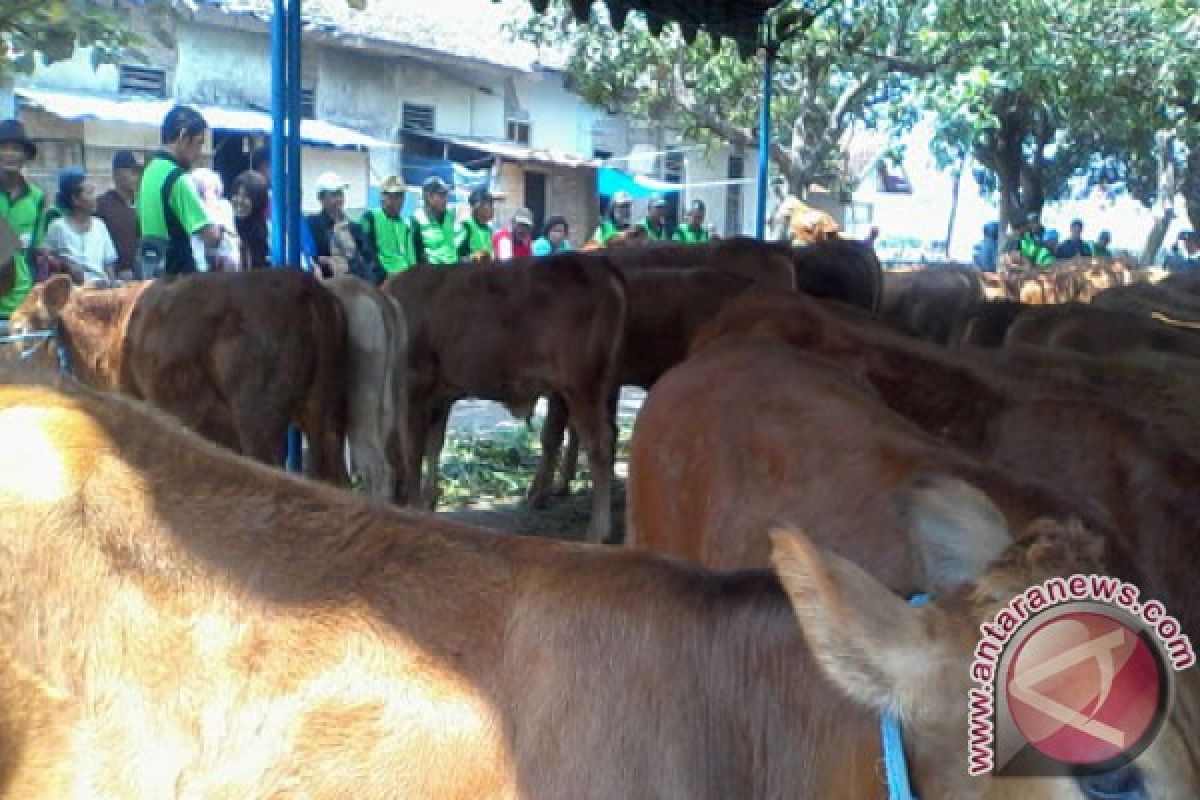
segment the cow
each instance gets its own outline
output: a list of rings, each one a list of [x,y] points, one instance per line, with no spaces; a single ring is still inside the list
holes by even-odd
[[[366,494],[385,499],[395,499],[396,484],[408,460],[408,413],[407,372],[403,365],[407,362],[408,335],[403,313],[398,303],[373,285],[353,275],[342,275],[323,283],[337,298],[345,312],[347,329],[347,356],[346,379],[348,414],[347,444],[352,469],[361,481],[361,488]]]
[[[452,269],[421,266],[391,277],[382,288],[402,304],[408,326],[409,454],[403,495],[409,503],[431,508],[436,504],[438,465],[448,415],[455,400],[473,396],[505,403],[518,416],[527,416],[540,394],[559,394],[580,434],[592,470],[593,492],[589,537],[601,542],[611,531],[611,481],[616,440],[615,411],[612,407],[627,306],[625,283],[620,273],[601,256],[573,253],[487,265],[463,265]],[[422,483],[421,458],[426,461],[426,476]]]
[[[1137,557],[1139,570],[1154,590],[1169,600],[1191,634],[1200,633],[1200,584],[1193,579],[1200,567],[1200,551],[1178,545],[1200,537],[1200,465],[1194,447],[1166,436],[1158,426],[1087,391],[1066,386],[1051,388],[1001,375],[981,362],[895,334],[870,320],[798,295],[752,290],[733,300],[693,338],[692,354],[726,337],[768,338],[832,360],[843,369],[866,380],[888,406],[932,434],[984,460],[1024,476],[1044,480],[1078,501],[1093,497],[1111,516],[1115,529],[1129,537],[1125,548]]]
[[[56,276],[36,287],[9,319],[14,333],[57,330],[74,373],[85,383],[137,397],[171,413],[200,434],[263,463],[283,465],[289,423],[298,426],[308,439],[308,472],[337,485],[348,484],[343,455],[347,413],[344,386],[346,322],[338,301],[309,275],[291,270],[199,274],[108,290],[75,290],[67,276]]]
[[[805,530],[814,542],[854,561],[903,597],[924,590],[927,580],[909,556],[907,528],[891,502],[898,489],[930,473],[955,476],[984,492],[996,504],[1008,528],[1020,531],[1037,519],[1080,520],[1115,544],[1120,543],[1105,512],[1089,503],[1074,503],[1045,486],[1018,479],[999,468],[983,464],[937,440],[881,403],[870,385],[782,342],[734,338],[708,346],[666,374],[650,393],[639,414],[632,439],[627,490],[626,544],[719,569],[764,567],[769,561],[768,529],[784,524]]]
[[[962,313],[954,323],[949,338],[948,344],[952,349],[973,348],[998,348],[1003,346],[1008,329],[1017,318],[1026,310],[1033,307],[1014,301],[1004,300],[1000,301],[979,303]]]
[[[1095,307],[1155,317],[1160,322],[1191,328],[1200,325],[1200,296],[1157,284],[1137,283],[1108,290],[1097,294],[1092,303]]]
[[[1192,271],[1169,274],[1158,282],[1158,286],[1178,292],[1182,292],[1194,296],[1200,295],[1200,271]]]
[[[799,531],[777,531],[770,570],[717,574],[634,552],[496,534],[377,504],[243,460],[182,430],[173,420],[128,399],[78,388],[0,387],[0,440],[22,445],[0,450],[0,781],[4,796],[29,800],[180,798],[407,798],[531,800],[884,797],[880,713],[901,718],[908,777],[924,797],[1067,800],[1107,796],[1106,786],[1136,786],[1138,798],[1194,799],[1200,784],[1178,701],[1169,725],[1134,763],[1102,776],[1059,775],[1019,780],[970,778],[966,770],[968,667],[983,623],[1026,587],[1058,574],[1106,572],[1094,534],[1042,520],[1014,539],[980,493],[952,484],[915,485],[899,503],[913,523],[915,546],[936,569],[933,602],[914,608],[851,562],[815,548]]]
[[[879,311],[881,317],[898,330],[904,333],[945,345],[949,344],[955,321],[969,310],[984,301],[983,285],[976,269],[951,265],[908,271],[889,271],[884,273],[883,296]]]
[[[1066,349],[1096,355],[1120,355],[1151,351],[1195,358],[1200,356],[1200,334],[1161,323],[1153,318],[1074,303],[1031,308],[1014,320],[1005,337],[1005,345],[1017,344]]]

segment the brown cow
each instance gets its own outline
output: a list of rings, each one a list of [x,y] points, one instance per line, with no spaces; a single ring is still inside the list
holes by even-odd
[[[1016,479],[999,469],[981,464],[936,440],[880,403],[872,389],[828,364],[781,342],[732,338],[709,346],[664,376],[648,397],[638,417],[631,448],[627,497],[627,544],[720,569],[763,567],[769,562],[767,530],[785,524],[805,530],[816,543],[858,563],[904,597],[926,588],[926,579],[910,560],[906,526],[891,503],[897,490],[926,472],[954,475],[981,489],[997,504],[1009,529],[1020,530],[1037,518],[1084,519],[1092,530],[1108,533],[1109,521],[1101,510],[1067,500],[1046,487]]]
[[[1074,303],[1028,309],[1013,321],[1005,337],[1005,345],[1019,344],[1050,348],[1071,350],[1094,355],[1121,355],[1150,351],[1195,358],[1200,356],[1200,334],[1171,326],[1140,315]]]
[[[601,542],[611,530],[611,485],[616,433],[610,399],[613,395],[626,311],[625,280],[605,258],[596,255],[564,254],[542,258],[521,259],[494,265],[470,265],[451,268],[419,267],[390,278],[383,289],[401,302],[409,327],[409,459],[404,497],[432,508],[436,501],[438,462],[452,403],[467,396],[500,401],[526,415],[540,394],[559,393],[579,431],[593,471],[593,496],[589,538]],[[420,475],[423,454],[427,473],[423,487]]]
[[[693,353],[727,336],[770,338],[833,360],[844,369],[866,379],[888,406],[928,431],[980,457],[1025,476],[1045,480],[1076,499],[1093,498],[1111,514],[1116,529],[1131,537],[1126,549],[1134,555],[1151,588],[1167,600],[1193,637],[1200,632],[1200,550],[1178,546],[1200,537],[1200,462],[1194,449],[1169,439],[1153,424],[1113,406],[1093,393],[1070,389],[1048,390],[1030,381],[1013,380],[957,354],[897,335],[879,325],[798,295],[753,290],[731,301],[693,340]]]
[[[347,443],[351,465],[368,495],[394,500],[398,478],[403,472],[408,456],[408,414],[407,371],[403,365],[407,362],[408,334],[402,310],[396,301],[371,284],[353,275],[342,275],[323,283],[341,302],[347,321],[347,363],[346,372],[348,415]]]
[[[291,270],[199,274],[112,290],[74,290],[68,277],[59,275],[34,289],[9,320],[14,332],[59,329],[76,376],[92,385],[125,393],[171,412],[188,427],[217,442],[266,464],[283,464],[288,424],[298,425],[309,442],[309,473],[342,486],[347,483],[343,452],[347,413],[344,386],[345,317],[336,299],[309,275]]]
[[[1026,310],[1033,307],[1014,301],[982,302],[962,313],[954,324],[949,337],[949,345],[953,348],[998,348],[1003,346],[1008,329],[1017,318]]]
[[[489,533],[390,509],[241,460],[180,431],[170,420],[114,395],[0,387],[0,441],[21,443],[0,452],[0,788],[20,800],[142,800],[146,798],[544,800],[884,797],[878,715],[886,708],[903,718],[910,777],[924,797],[1005,800],[1080,800],[1112,782],[1073,777],[997,780],[966,775],[968,667],[980,624],[1023,588],[1054,575],[1103,571],[1094,536],[1042,522],[1000,556],[976,584],[946,590],[929,606],[913,609],[849,561],[819,552],[797,533],[778,533],[773,560],[778,572],[708,573],[644,555]],[[936,555],[947,579],[971,575],[1009,538],[979,498],[937,486],[913,490],[907,502],[923,551]],[[1151,748],[1120,774],[1158,800],[1194,799],[1200,787],[1190,742],[1179,732],[1177,711]]]
[[[1148,316],[1157,315],[1159,320],[1165,323],[1180,322],[1189,327],[1200,323],[1200,296],[1155,284],[1139,283],[1119,287],[1099,293],[1091,303],[1096,307]]]

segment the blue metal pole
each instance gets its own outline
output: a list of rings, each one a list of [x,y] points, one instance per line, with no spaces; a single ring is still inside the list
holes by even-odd
[[[302,75],[301,70],[302,48],[301,0],[288,0],[286,26],[286,117],[287,125],[286,154],[286,191],[287,199],[286,216],[285,259],[281,262],[292,268],[299,268],[301,263],[302,189],[301,170],[301,139],[300,132]],[[303,443],[300,431],[292,425],[288,435],[288,470],[297,473],[303,471]]]
[[[271,98],[272,128],[270,144],[271,174],[271,252],[272,264],[279,265],[286,263],[286,224],[287,214],[285,129],[286,79],[286,24],[284,0],[274,0],[274,10],[271,26]]]
[[[766,228],[766,213],[769,173],[769,159],[771,136],[771,108],[773,65],[775,50],[773,43],[767,40],[765,49],[763,87],[759,127],[758,156],[756,237],[761,240],[765,238]]]

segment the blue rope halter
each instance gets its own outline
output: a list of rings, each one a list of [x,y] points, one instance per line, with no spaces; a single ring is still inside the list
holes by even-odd
[[[897,716],[890,712],[885,712],[881,718],[880,726],[884,766],[889,800],[917,800],[911,789],[907,759],[905,753],[900,722]],[[926,594],[915,594],[909,600],[910,606],[921,607],[930,601],[930,596]]]
[[[18,361],[28,361],[47,340],[53,339],[54,341],[59,368],[65,375],[72,375],[72,368],[69,351],[61,334],[58,322],[53,329],[26,333],[8,334],[0,336],[0,344],[6,344],[33,341],[33,345],[21,351]]]

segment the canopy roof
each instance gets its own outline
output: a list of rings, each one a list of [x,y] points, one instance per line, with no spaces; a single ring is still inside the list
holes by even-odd
[[[704,29],[712,34],[734,39],[744,48],[751,47],[757,42],[757,26],[767,11],[781,2],[781,0],[605,0],[614,25],[620,29],[629,11],[640,11],[646,14],[651,30],[656,32],[664,23],[672,21],[680,24],[689,42],[697,29]],[[593,0],[567,0],[576,18],[587,19]],[[542,14],[547,8],[550,0],[529,0],[535,10]]]

